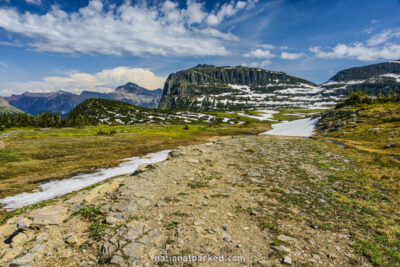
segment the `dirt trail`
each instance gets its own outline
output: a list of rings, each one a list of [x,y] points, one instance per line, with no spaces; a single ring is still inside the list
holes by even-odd
[[[197,266],[269,266],[274,265],[347,266],[352,264],[370,266],[367,260],[355,254],[349,245],[352,241],[347,228],[320,229],[319,225],[326,222],[318,217],[307,216],[308,210],[316,211],[325,206],[324,195],[317,195],[309,181],[321,183],[327,181],[330,171],[313,165],[313,161],[325,158],[325,162],[346,163],[348,159],[339,153],[331,153],[326,145],[317,141],[298,138],[262,136],[228,138],[210,144],[181,147],[172,151],[168,161],[141,168],[138,173],[114,178],[96,187],[61,198],[43,208],[32,210],[8,220],[6,224],[0,226],[0,266],[21,266],[29,264],[33,266],[95,266],[103,264],[118,266],[156,266],[155,259],[168,260],[167,256],[180,255],[182,260],[195,256],[202,256],[201,262],[191,263]],[[223,255],[225,262],[209,262],[216,259],[221,260]],[[287,196],[296,201],[290,202]]]

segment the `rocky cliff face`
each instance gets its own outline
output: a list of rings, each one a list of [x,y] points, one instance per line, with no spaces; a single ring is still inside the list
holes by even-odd
[[[161,97],[162,91],[161,89],[153,90],[149,90],[132,83],[127,83],[126,85],[118,87],[114,92],[108,93],[104,93],[85,91],[80,94],[80,95],[62,91],[51,93],[31,93],[27,92],[21,95],[13,95],[5,99],[12,105],[32,115],[48,112],[66,114],[76,106],[87,99],[94,98],[98,98],[123,101],[135,105],[145,107],[153,108],[158,106]]]
[[[268,71],[262,69],[239,66],[235,67],[218,67],[210,65],[199,65],[193,68],[171,74],[168,78],[164,86],[163,93],[160,104],[160,108],[165,109],[217,110],[232,110],[249,109],[271,107],[296,106],[308,106],[325,101],[320,96],[321,89],[316,85],[306,80],[291,76],[281,72]],[[328,98],[326,101],[330,102]]]
[[[340,97],[347,96],[352,91],[363,91],[371,95],[400,93],[400,60],[394,61],[347,69],[339,72],[327,82],[321,85],[325,89],[324,94],[325,96]]]
[[[13,114],[22,113],[22,111],[10,105],[4,98],[0,96],[0,115],[4,113],[9,113]]]

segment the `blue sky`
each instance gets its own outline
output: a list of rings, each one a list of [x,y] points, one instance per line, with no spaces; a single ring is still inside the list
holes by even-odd
[[[202,63],[218,65],[244,65],[285,72],[318,83],[325,82],[338,71],[346,68],[392,60],[400,58],[400,0],[345,0],[339,1],[323,0],[301,0],[181,1],[129,1],[93,0],[89,1],[31,0],[0,0],[0,95],[18,94],[26,91],[37,92],[63,90],[79,93],[83,90],[108,91],[128,81],[135,82],[149,89],[160,87],[168,74]]]

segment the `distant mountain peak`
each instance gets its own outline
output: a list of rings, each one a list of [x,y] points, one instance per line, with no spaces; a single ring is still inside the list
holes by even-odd
[[[33,114],[48,112],[61,112],[62,114],[66,114],[73,108],[85,100],[91,98],[99,98],[104,99],[117,100],[136,105],[146,107],[153,108],[157,107],[161,97],[162,91],[161,89],[155,90],[149,90],[129,81],[125,85],[117,87],[113,92],[108,93],[88,91],[84,91],[79,94],[77,94],[61,90],[55,92],[43,93],[38,93],[26,92],[20,95],[14,95],[5,98],[9,103],[28,113]]]

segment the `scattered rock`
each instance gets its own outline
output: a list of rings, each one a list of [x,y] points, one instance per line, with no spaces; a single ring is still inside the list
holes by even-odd
[[[132,242],[123,248],[122,250],[124,254],[124,255],[132,257],[141,257],[144,253],[144,248],[143,244],[134,242]]]
[[[272,246],[272,248],[278,251],[280,251],[287,252],[287,253],[291,251],[291,249],[285,246],[281,245],[279,246]]]
[[[110,262],[111,265],[120,266],[125,266],[126,264],[122,256],[116,255],[114,256],[113,256]]]
[[[230,235],[229,234],[225,234],[223,237],[223,240],[226,242],[231,242],[231,240],[232,240]]]
[[[66,243],[69,244],[74,244],[78,243],[78,238],[74,233],[71,233],[64,235],[64,237],[63,237]]]
[[[205,225],[205,221],[202,219],[196,216],[195,215],[194,221],[194,225],[196,226]]]
[[[24,218],[20,220],[17,223],[17,228],[20,229],[26,229],[30,227],[28,226],[30,226],[32,222],[31,220],[27,218]]]
[[[112,255],[116,250],[117,249],[116,246],[109,242],[105,242],[101,247],[100,252],[102,256]]]
[[[120,224],[124,222],[124,220],[115,216],[116,215],[112,216],[114,215],[110,215],[106,217],[106,223],[110,225],[116,225]]]
[[[292,264],[292,260],[291,257],[287,256],[285,256],[282,261],[283,264],[290,265]]]

